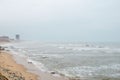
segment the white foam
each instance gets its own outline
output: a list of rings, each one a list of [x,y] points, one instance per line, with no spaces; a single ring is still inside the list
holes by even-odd
[[[43,57],[54,58],[63,58],[63,56],[58,54],[38,54]]]
[[[59,47],[57,48],[70,50],[74,50],[77,51],[75,50],[79,51],[83,51],[84,49],[84,51],[91,50],[109,50],[111,48],[107,47],[105,47],[93,46],[95,47],[91,46],[93,47],[89,46],[89,47],[82,45],[81,46],[79,45],[75,46],[75,44],[72,44],[68,45],[59,45]]]
[[[43,64],[39,62],[35,61],[34,61],[26,56],[24,56],[26,55],[21,53],[23,52],[27,52],[22,49],[17,47],[16,47],[12,44],[5,44],[7,45],[2,45],[9,48],[7,49],[11,52],[9,53],[13,55],[16,56],[14,55],[19,55],[19,57],[22,57],[26,59],[28,63],[29,62],[30,62],[34,65],[40,70],[44,72],[48,71],[47,70]]]
[[[120,73],[118,73],[110,75],[112,77],[120,77]]]
[[[113,53],[118,50],[119,51],[120,49],[112,49],[108,47],[91,46],[85,47],[87,46],[76,44],[60,45],[54,44],[56,45],[49,44],[49,47],[48,44],[44,45],[43,43],[43,45],[39,45],[39,44],[34,47],[35,46],[30,46],[29,48],[28,42],[27,46],[25,46],[23,45],[27,45],[25,44],[20,45],[23,46],[23,47],[20,48],[17,48],[19,47],[12,45],[8,45],[12,47],[10,49],[14,51],[11,53],[21,56],[22,57],[26,56],[24,54],[25,53],[27,53],[27,55],[29,55],[35,58],[38,58],[39,61],[39,56],[44,58],[48,58],[52,59],[57,58],[55,59],[59,58],[62,58],[68,56],[73,56],[73,57],[77,55],[80,56],[102,56],[100,55],[105,56],[111,56],[115,55]],[[100,76],[98,75],[110,76],[119,77],[120,74],[116,72],[119,71],[120,71],[120,64],[110,64],[109,60],[108,63],[105,65],[96,66],[97,64],[92,65],[94,66],[89,66],[90,65],[86,63],[88,66],[85,66],[84,67],[84,63],[82,67],[81,65],[80,67],[78,63],[78,66],[71,65],[70,65],[71,67],[65,67],[67,66],[63,67],[60,71],[59,69],[57,70],[58,72],[66,75],[66,76],[70,76],[75,77],[73,76],[83,77],[88,76],[86,77],[91,76],[89,77],[94,76]],[[39,69],[44,72],[47,72],[48,70],[45,66],[45,65],[39,62],[35,61],[31,59],[30,59],[31,57],[28,58],[26,55],[27,60],[27,62],[32,62],[32,64],[33,64]],[[69,50],[73,51],[68,54],[67,53],[65,54],[63,53],[62,55],[58,53],[57,52],[57,51],[52,54],[52,51],[51,51],[50,55],[49,52],[51,48],[52,46],[52,50],[53,50],[54,50],[53,48],[54,46],[56,51],[56,46],[58,50],[58,47],[60,51],[61,49],[65,50]],[[78,51],[90,51],[88,50],[92,51],[91,54],[85,53],[84,54],[82,53],[75,54],[74,52],[76,51],[80,52]],[[27,49],[22,48],[25,47],[27,47]],[[36,45],[32,43],[31,45]],[[15,51],[14,50],[19,52],[17,53],[18,52],[14,52]],[[23,54],[20,54],[21,51]],[[107,53],[111,53],[112,54],[107,54]],[[49,64],[50,64],[49,60],[48,63]],[[57,76],[56,74],[53,76]],[[30,51],[30,54],[28,54],[29,53]],[[82,65],[82,63],[80,64]],[[67,65],[69,66],[69,64]],[[107,65],[107,64],[109,64],[109,65]],[[73,62],[74,64],[74,61]],[[53,70],[54,72],[54,69]]]
[[[76,76],[83,77],[88,76],[86,77],[90,76],[92,77],[93,76],[101,75],[112,76],[116,76],[116,77],[120,76],[120,74],[118,73],[116,73],[116,71],[120,71],[120,64],[111,64],[109,65],[104,65],[95,67],[89,66],[83,66],[79,67],[81,66],[75,67],[68,67],[61,70],[58,72],[65,74],[67,76]],[[104,72],[104,71],[108,71],[106,72]],[[102,73],[101,71],[102,71],[103,71]]]
[[[44,65],[45,64],[39,63],[41,62],[34,61],[28,58],[27,61],[27,62],[31,62],[40,70],[44,72],[48,71],[47,70]]]

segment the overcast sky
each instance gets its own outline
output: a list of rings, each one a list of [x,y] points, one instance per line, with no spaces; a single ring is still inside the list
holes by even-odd
[[[99,41],[104,42],[108,41],[115,42],[120,42],[120,0],[0,0],[0,35],[5,35],[14,36],[16,33],[21,35],[21,38],[31,40],[51,41]]]

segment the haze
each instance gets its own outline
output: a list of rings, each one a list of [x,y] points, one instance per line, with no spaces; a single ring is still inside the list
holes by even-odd
[[[120,42],[120,36],[119,38],[120,30],[120,0],[0,0],[0,35],[7,35],[12,37],[16,34],[20,34],[22,39],[28,40],[32,40],[51,41],[88,41],[115,42]]]

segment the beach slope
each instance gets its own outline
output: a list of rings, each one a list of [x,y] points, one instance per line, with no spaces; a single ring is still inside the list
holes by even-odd
[[[28,69],[24,68],[25,67],[21,65],[16,63],[13,59],[11,55],[9,54],[7,53],[9,52],[0,52],[0,75],[5,78],[7,78],[4,80],[8,80],[6,79],[11,80],[37,80],[37,75],[33,74],[34,73],[27,72],[27,70]]]

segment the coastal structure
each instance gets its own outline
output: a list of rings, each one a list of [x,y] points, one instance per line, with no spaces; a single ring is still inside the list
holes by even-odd
[[[16,34],[15,38],[16,40],[20,40],[20,35],[18,34]]]
[[[9,42],[10,40],[8,36],[0,36],[0,42]]]

